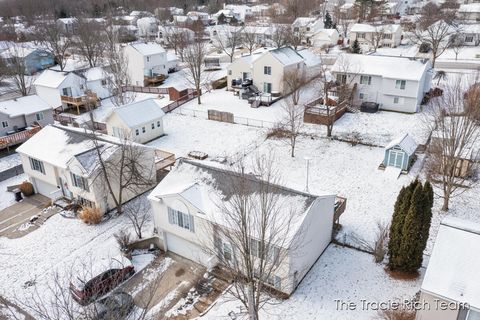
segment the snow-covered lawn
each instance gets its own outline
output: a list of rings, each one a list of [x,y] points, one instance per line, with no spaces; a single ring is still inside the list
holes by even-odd
[[[21,164],[21,159],[19,154],[17,153],[13,153],[13,154],[0,158],[0,172],[9,169],[18,165]]]
[[[0,182],[0,210],[2,210],[6,208],[15,203],[15,198],[14,193],[6,191],[8,186],[17,185],[21,183],[26,180],[27,180],[27,176],[25,174],[21,174],[21,175],[16,176],[6,180]]]
[[[261,318],[274,320],[281,319],[293,319],[304,320],[311,319],[334,320],[341,319],[345,320],[352,319],[358,320],[369,319],[375,319],[380,315],[374,310],[366,310],[364,303],[375,303],[411,299],[419,289],[422,276],[415,280],[397,280],[390,277],[384,270],[384,266],[380,264],[375,264],[371,255],[334,245],[330,245],[290,298],[278,304],[268,305],[261,313]],[[216,304],[202,319],[231,319],[228,314],[230,311],[239,312],[239,303],[224,296]],[[342,301],[347,303],[351,302],[355,304],[354,310],[340,310],[339,305]]]

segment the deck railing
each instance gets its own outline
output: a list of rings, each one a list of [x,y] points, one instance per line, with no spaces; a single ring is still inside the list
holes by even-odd
[[[32,126],[32,128],[27,130],[22,131],[9,135],[2,137],[0,137],[0,149],[6,148],[7,147],[25,142],[27,140],[35,134],[41,130],[41,126],[37,125],[38,126]]]

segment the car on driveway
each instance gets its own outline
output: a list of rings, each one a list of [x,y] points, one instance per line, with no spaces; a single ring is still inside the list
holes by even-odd
[[[122,256],[111,258],[107,263],[102,263],[94,267],[94,269],[90,274],[93,276],[88,279],[84,276],[75,276],[70,283],[70,291],[74,300],[82,305],[86,305],[92,302],[111,291],[124,281],[133,275],[135,271],[133,266],[130,260]]]
[[[129,294],[125,292],[113,292],[113,293],[97,301],[91,305],[92,316],[88,319],[98,320],[124,319],[127,317],[134,307],[134,301],[133,297]]]

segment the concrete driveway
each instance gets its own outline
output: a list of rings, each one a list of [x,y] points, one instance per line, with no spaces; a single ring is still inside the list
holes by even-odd
[[[49,206],[51,199],[40,194],[36,194],[30,197],[26,197],[20,202],[16,203],[11,206],[0,211],[0,235],[12,239],[21,237],[39,228],[49,217],[58,212],[56,208],[44,211],[44,209]]]

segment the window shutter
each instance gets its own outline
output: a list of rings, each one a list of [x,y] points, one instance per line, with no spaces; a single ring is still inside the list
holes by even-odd
[[[194,217],[193,215],[189,215],[190,221],[190,230],[191,232],[195,232],[194,221]]]
[[[168,208],[168,219],[170,224],[174,224],[174,220],[173,213],[172,209],[169,206]]]

